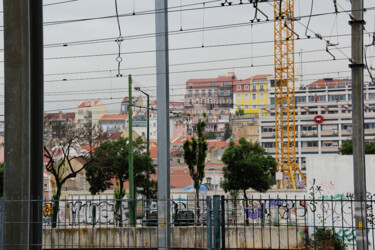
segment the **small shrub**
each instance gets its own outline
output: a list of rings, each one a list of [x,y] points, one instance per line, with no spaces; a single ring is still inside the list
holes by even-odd
[[[341,238],[335,234],[334,234],[332,230],[325,228],[316,228],[316,230],[313,236],[314,236],[314,240],[313,242],[315,247],[319,249],[324,249],[345,250],[346,246],[342,238]]]

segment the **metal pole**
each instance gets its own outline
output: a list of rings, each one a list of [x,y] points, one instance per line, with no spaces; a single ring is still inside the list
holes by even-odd
[[[157,119],[157,130],[158,152],[158,233],[158,249],[170,249],[170,183],[170,149],[169,126],[169,61],[168,38],[168,0],[155,0],[155,9],[158,10],[155,15],[156,35],[156,61],[157,83],[157,108],[158,112]]]
[[[214,248],[216,250],[220,250],[220,196],[218,195],[214,195],[213,198],[213,230]]]
[[[30,195],[32,200],[31,209],[31,215],[30,238],[32,249],[42,249],[42,215],[43,181],[43,167],[44,163],[43,159],[44,113],[44,69],[43,40],[43,0],[35,0],[30,3],[30,16],[31,20],[30,33],[30,49],[31,64],[30,79],[31,83],[30,94],[30,111],[32,119],[30,121],[31,144],[30,167]]]
[[[223,250],[223,249],[225,250],[225,219],[225,198],[223,194],[221,197],[221,238],[222,244],[221,249]]]
[[[356,236],[357,249],[368,249],[367,241],[366,202],[360,202],[366,198],[366,179],[364,146],[364,113],[363,90],[363,28],[364,24],[363,15],[363,0],[352,0],[352,14],[353,18],[349,22],[352,29],[352,64],[350,64],[352,71],[352,103],[353,107],[352,112],[353,134],[353,154],[354,190],[355,206]]]
[[[30,159],[30,109],[29,105],[30,99],[30,37],[29,28],[30,24],[29,7],[29,1],[25,0],[7,0],[3,1],[4,15],[4,55],[5,65],[4,69],[5,77],[5,144],[6,146],[4,155],[5,159],[4,180],[4,201],[15,200],[25,200],[24,202],[5,202],[5,213],[4,244],[10,249],[28,249],[29,242],[30,218],[30,209],[29,202],[25,201],[30,198],[30,171],[29,167]]]
[[[36,202],[30,207],[30,199],[37,199],[42,197],[43,137],[43,56],[42,1],[38,0],[32,2],[28,0],[5,0],[3,4],[4,8],[4,49],[5,95],[5,151],[4,200],[16,200],[12,202],[5,202],[5,214],[4,243],[8,249],[28,249],[31,244],[34,249],[41,249],[42,240],[41,207]]]
[[[211,196],[207,196],[206,200],[207,206],[207,216],[206,214],[207,222],[207,250],[212,250],[212,211]]]
[[[129,164],[129,215],[130,225],[134,225],[135,220],[134,216],[135,216],[134,206],[135,206],[134,182],[133,173],[133,145],[132,124],[132,106],[133,108],[132,101],[132,78],[130,74],[128,78],[129,98],[128,110],[129,118],[129,160],[128,158]]]
[[[149,139],[150,133],[150,104],[149,95],[145,93],[144,93],[147,97],[147,155],[150,156],[150,137]],[[150,175],[149,177],[149,170],[147,173],[147,178],[149,179]]]

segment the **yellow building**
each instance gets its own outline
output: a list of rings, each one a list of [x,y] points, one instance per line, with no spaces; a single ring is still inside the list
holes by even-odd
[[[259,113],[264,106],[269,104],[268,91],[269,84],[272,77],[272,75],[258,75],[242,80],[234,82],[233,91],[234,108],[236,111],[243,110],[244,112],[244,117],[259,117]],[[263,115],[267,116],[267,111],[263,110]]]
[[[234,140],[238,140],[242,137],[251,142],[258,142],[259,140],[259,126],[258,119],[256,118],[248,118],[234,117],[231,119],[232,131],[232,137]]]

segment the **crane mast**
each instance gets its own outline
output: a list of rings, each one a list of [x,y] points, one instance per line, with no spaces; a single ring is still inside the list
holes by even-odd
[[[274,1],[274,56],[275,86],[275,132],[276,154],[276,159],[278,163],[277,172],[277,188],[292,188],[296,189],[297,173],[298,171],[306,184],[306,180],[298,165],[296,155],[296,144],[295,103],[295,78],[294,55],[294,0],[281,0],[279,1]]]

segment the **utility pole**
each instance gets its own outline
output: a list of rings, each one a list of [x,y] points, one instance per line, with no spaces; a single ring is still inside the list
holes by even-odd
[[[134,182],[133,169],[133,143],[132,122],[132,106],[133,108],[132,101],[132,79],[131,75],[128,76],[129,100],[128,108],[129,126],[129,160],[129,203],[128,207],[129,211],[129,215],[130,225],[135,225],[135,203],[136,205],[135,198]]]
[[[354,187],[355,209],[354,213],[356,226],[356,245],[357,249],[368,249],[367,230],[366,201],[366,180],[364,144],[364,112],[363,89],[363,82],[364,78],[363,71],[363,28],[364,24],[363,15],[363,0],[352,0],[352,18],[349,22],[352,29],[352,43],[351,41],[352,51],[351,64],[349,65],[352,70],[352,104],[353,140],[353,165]]]
[[[158,244],[158,249],[163,250],[170,249],[170,224],[171,220],[170,207],[170,149],[169,126],[169,56],[168,33],[168,0],[155,0],[155,9],[158,10],[155,14],[156,36],[156,56],[157,90],[157,110],[158,114],[157,119],[158,162]]]
[[[149,120],[150,116],[149,111],[150,113],[150,103],[149,94],[145,93],[147,92],[142,91],[140,87],[135,87],[135,90],[139,91],[145,95],[146,95],[147,99],[147,154],[149,157],[150,153],[150,142],[149,138],[150,132],[150,122]],[[149,180],[149,171],[147,177]]]
[[[42,0],[6,0],[3,2],[4,16],[4,62],[5,84],[4,90],[5,94],[5,163],[4,186],[5,215],[6,221],[4,225],[4,244],[7,249],[42,249],[42,224],[41,217],[42,211],[43,153],[43,39]]]

